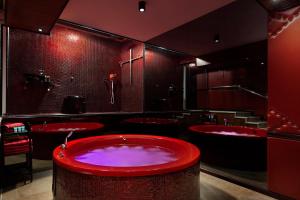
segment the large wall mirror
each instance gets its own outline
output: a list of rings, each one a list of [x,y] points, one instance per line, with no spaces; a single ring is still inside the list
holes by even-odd
[[[253,126],[259,128],[266,128],[267,102],[268,95],[267,90],[267,53],[268,47],[267,34],[268,15],[267,11],[256,1],[250,0],[244,0],[234,2],[213,12],[156,37],[148,41],[150,43],[160,47],[188,54],[195,58],[198,58],[199,64],[196,62],[186,63],[184,66],[184,74],[186,81],[184,85],[184,93],[186,101],[184,106],[186,110],[190,110],[210,113],[208,117],[213,117],[214,122],[218,124],[223,124],[239,126]],[[202,166],[203,170],[246,185],[258,188],[263,190],[267,188],[266,157],[266,140],[261,148],[257,153],[261,155],[253,159],[263,160],[260,169],[247,168],[241,169],[225,166],[225,162],[215,163],[203,162]],[[208,140],[213,145],[220,145],[217,140]],[[228,141],[238,146],[241,141]],[[256,145],[249,148],[258,149]]]

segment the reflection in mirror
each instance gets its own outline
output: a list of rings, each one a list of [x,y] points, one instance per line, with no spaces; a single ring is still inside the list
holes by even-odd
[[[189,95],[190,103],[188,109],[210,109],[233,110],[250,110],[265,118],[266,110],[267,82],[267,41],[263,40],[258,42],[231,49],[224,50],[206,55],[200,57],[211,64],[199,67],[188,67],[189,75],[188,80],[190,81],[188,90],[191,95]],[[219,100],[221,96],[223,100]]]
[[[145,64],[144,87],[145,93],[145,111],[178,111],[182,110],[182,104],[183,70],[182,63],[191,56],[188,55],[164,49],[149,45],[146,45],[145,56]]]
[[[266,190],[266,133],[263,129],[267,127],[266,121],[267,105],[267,34],[268,12],[256,1],[248,0],[234,2],[206,15],[156,37],[148,41],[149,43],[166,48],[186,53],[198,58],[198,62],[189,62],[184,65],[185,80],[184,93],[186,97],[185,109],[201,113],[202,124],[215,124],[215,129],[208,133],[219,133],[217,136],[195,136],[197,131],[191,131],[191,141],[197,144],[202,150],[203,160],[202,169],[206,171],[231,180],[254,187]],[[244,137],[249,131],[245,129],[232,130],[222,129],[220,125],[233,126],[248,126],[257,128],[258,133],[262,130],[263,134],[259,134],[259,145],[252,142],[250,137]],[[254,166],[250,164],[242,165],[243,157],[253,158]],[[242,146],[252,149],[252,152],[241,150]],[[229,161],[238,160],[242,163],[227,162]],[[189,125],[195,125],[191,121]],[[213,160],[218,162],[210,162]]]

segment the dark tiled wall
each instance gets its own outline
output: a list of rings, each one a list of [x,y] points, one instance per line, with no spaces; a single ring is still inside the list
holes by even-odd
[[[238,85],[266,96],[267,94],[267,83],[268,79],[267,72],[267,57],[268,49],[266,40],[262,40],[257,42],[225,50],[202,56],[201,58],[211,63],[210,65],[194,68],[189,68],[195,82],[197,97],[197,104],[196,108],[206,109],[227,110],[247,110],[252,111],[259,115],[266,117],[267,109],[267,99],[236,88],[225,88],[211,89],[215,87],[237,85]]]
[[[201,73],[196,75],[197,81],[197,108],[201,109],[240,110],[247,110],[252,111],[261,116],[266,118],[267,108],[267,100],[263,98],[241,90],[235,89],[230,89],[208,90],[206,89],[221,86],[236,85],[240,85],[246,88],[257,92],[261,94],[266,94],[266,88],[267,84],[266,75],[267,75],[265,66],[261,66],[258,63],[258,66],[254,66],[237,68],[224,70],[212,71],[207,73]]]
[[[144,107],[146,111],[169,111],[182,110],[182,100],[183,84],[182,86],[183,78],[183,67],[179,64],[184,58],[183,56],[156,48],[151,47],[147,47],[145,54],[145,77],[144,84],[145,96]],[[170,91],[169,88],[170,86],[174,88],[174,91]]]
[[[87,102],[87,112],[96,112],[119,111],[121,106],[120,89],[116,89],[116,104],[110,105],[109,86],[106,80],[110,73],[117,73],[120,77],[120,69],[119,62],[121,59],[121,45],[119,42],[104,38],[84,32],[60,26],[55,26],[50,36],[38,34],[12,29],[10,31],[10,45],[8,69],[7,113],[12,114],[45,113],[53,113],[60,112],[64,97],[70,95],[79,95],[85,97]],[[40,69],[44,69],[45,73],[50,76],[55,86],[50,92],[38,82],[25,85],[24,73],[31,73],[38,74]]]

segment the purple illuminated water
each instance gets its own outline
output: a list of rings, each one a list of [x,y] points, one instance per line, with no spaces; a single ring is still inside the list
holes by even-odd
[[[239,136],[243,136],[256,137],[257,135],[249,133],[240,133],[232,131],[211,131],[210,133],[225,135]]]
[[[164,149],[159,147],[130,146],[124,145],[122,146],[111,146],[94,149],[84,153],[77,155],[74,159],[79,162],[95,165],[101,166],[120,167],[134,167],[155,165],[162,164],[170,162],[177,160],[175,154]]]

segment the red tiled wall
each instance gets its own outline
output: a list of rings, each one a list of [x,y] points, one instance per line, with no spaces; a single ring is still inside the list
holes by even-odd
[[[139,59],[132,62],[132,81],[130,85],[130,64],[128,63],[122,65],[121,70],[121,88],[122,86],[121,95],[122,100],[121,105],[121,110],[127,112],[143,112],[144,88],[143,82],[144,68],[144,58]],[[128,61],[130,57],[130,48],[132,49],[132,53],[133,59],[144,55],[144,44],[138,43],[129,42],[129,43],[123,45],[121,55],[121,61]]]
[[[300,107],[298,106],[300,101],[300,83],[299,85],[300,63],[299,55],[300,49],[300,20],[299,18],[292,23],[283,31],[275,38],[269,38],[269,53],[268,57],[269,61],[269,68],[268,72],[269,80],[268,84],[269,90],[269,110],[274,110],[278,113],[287,118],[293,123],[300,127]],[[300,6],[298,9],[300,10]]]
[[[60,26],[55,26],[50,36],[27,32],[14,29],[10,29],[10,45],[8,71],[7,109],[7,113],[12,114],[43,113],[53,113],[60,112],[64,97],[68,95],[80,95],[85,97],[87,101],[87,112],[93,112],[116,111],[120,110],[121,103],[120,88],[117,88],[116,95],[116,105],[109,104],[110,98],[108,88],[105,82],[109,73],[114,72],[120,75],[120,69],[119,65],[121,49],[121,43],[80,31]],[[53,90],[49,92],[39,84],[25,85],[24,73],[33,73],[37,74],[41,68],[45,68],[45,74],[50,75],[55,86]],[[71,82],[71,77],[75,78]]]
[[[299,105],[300,99],[300,83],[299,85],[300,63],[299,55],[300,49],[300,21],[299,17],[293,21],[294,16],[300,15],[300,7],[285,12],[282,17],[272,16],[269,26],[269,31],[272,36],[269,40],[268,69],[268,87],[269,95],[268,108],[269,106],[268,120],[269,130],[274,132],[274,136],[279,133],[284,134],[287,139],[276,138],[268,137],[268,184],[271,191],[280,193],[295,199],[300,199],[300,174],[299,170],[300,166],[300,141],[293,138],[300,134],[300,109]],[[287,26],[284,30],[280,30],[283,26]],[[276,18],[281,18],[281,20],[276,20]]]
[[[300,141],[286,139],[274,138],[270,137],[268,140],[268,185],[270,190],[296,199],[300,199],[300,183],[299,179],[300,175],[300,161],[299,157],[300,147]]]
[[[144,110],[182,110],[182,66],[179,65],[182,56],[153,48],[147,49],[145,58],[134,61],[132,65],[132,86],[129,82],[129,63],[125,64],[121,67],[119,62],[129,60],[129,49],[133,48],[133,58],[143,56],[144,52],[144,44],[135,42],[119,42],[92,34],[58,25],[54,27],[50,36],[31,33],[19,30],[11,29],[10,36],[10,45],[8,71],[8,96],[7,113],[12,114],[51,113],[57,113],[61,111],[63,100],[65,96],[72,95],[79,95],[85,97],[87,102],[87,112],[106,112],[116,111],[141,112]],[[25,78],[24,74],[29,73],[34,74],[38,74],[43,67],[46,75],[49,75],[55,86],[49,93],[46,88],[37,82],[25,85]],[[115,105],[110,105],[110,89],[111,85],[108,79],[110,73],[116,73],[118,77],[114,80],[115,86]],[[171,85],[175,85],[175,92],[171,94],[168,90]],[[144,70],[144,59],[146,64],[146,70]]]

